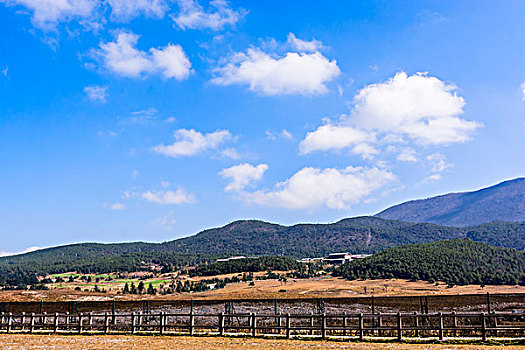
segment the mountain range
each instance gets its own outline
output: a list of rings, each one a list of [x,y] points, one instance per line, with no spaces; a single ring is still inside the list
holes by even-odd
[[[425,222],[449,226],[470,226],[497,221],[514,222],[525,222],[525,178],[516,178],[490,187],[470,192],[452,193],[425,199],[409,201],[389,208],[375,215],[385,219],[400,220],[410,222]]]
[[[55,273],[75,270],[81,272],[133,271],[139,269],[145,262],[168,263],[174,266],[181,266],[211,261],[218,257],[237,255],[276,255],[296,258],[324,256],[331,252],[376,253],[392,247],[451,239],[468,239],[489,244],[494,246],[525,250],[525,179],[520,178],[474,192],[456,193],[423,200],[408,202],[388,209],[373,217],[364,216],[346,219],[330,224],[302,224],[286,226],[254,220],[236,221],[222,227],[205,230],[195,235],[162,243],[146,243],[142,242],[113,244],[83,243],[50,248],[20,255],[0,258],[0,271],[21,269],[39,274]],[[451,226],[438,225],[434,222],[446,224]],[[494,220],[516,221],[506,222]]]

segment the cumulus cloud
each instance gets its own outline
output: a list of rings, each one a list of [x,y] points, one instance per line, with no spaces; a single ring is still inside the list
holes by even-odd
[[[92,86],[87,86],[83,89],[89,99],[93,101],[95,101],[106,102],[107,92],[108,87],[104,86],[90,85]]]
[[[246,163],[227,168],[218,173],[221,177],[232,180],[228,184],[225,189],[227,191],[240,191],[249,185],[261,179],[268,168],[268,164],[260,164],[256,166]]]
[[[326,84],[338,76],[340,71],[335,60],[329,60],[319,52],[307,53],[288,52],[282,57],[270,55],[258,49],[248,49],[246,53],[238,53],[231,57],[228,63],[216,70],[217,75],[211,82],[218,85],[248,85],[250,90],[267,96],[280,95],[305,95],[310,96],[328,93]]]
[[[169,44],[161,48],[151,48],[148,52],[137,49],[136,46],[139,36],[135,34],[127,32],[122,32],[117,35],[115,42],[100,43],[100,48],[94,51],[94,56],[102,60],[103,65],[110,71],[118,75],[135,78],[143,76],[146,74],[160,74],[163,78],[181,80],[187,79],[191,71],[191,63],[180,45]]]
[[[230,132],[226,130],[220,130],[206,134],[190,129],[180,129],[173,132],[176,140],[172,145],[159,145],[153,148],[156,153],[163,154],[170,157],[179,157],[196,155],[204,152],[210,150],[218,149],[225,142],[232,139],[232,136]]]
[[[472,132],[482,124],[460,118],[463,113],[464,99],[457,95],[455,86],[423,73],[419,73],[409,76],[402,71],[386,82],[367,85],[355,95],[350,115],[343,115],[338,121],[321,126],[306,135],[299,148],[301,155],[316,151],[350,149],[357,154],[359,149],[372,148],[368,155],[378,153],[376,148],[388,144],[412,142],[418,145],[428,146],[432,145],[437,146],[463,142],[470,140]],[[398,155],[398,159],[404,161],[416,161],[413,153],[404,152]]]
[[[297,38],[293,33],[289,33],[287,37],[287,44],[294,50],[301,52],[313,52],[317,51],[322,48],[322,42],[319,41],[314,39],[311,41],[305,41]]]
[[[213,0],[209,2],[209,7],[207,11],[195,0],[177,0],[180,10],[178,14],[170,16],[177,26],[182,30],[189,29],[203,29],[220,30],[227,26],[233,26],[245,16],[247,12],[243,9],[234,10],[229,7],[229,3],[224,0]]]
[[[354,167],[350,166],[343,169],[329,168],[323,169],[308,167],[302,169],[283,182],[276,184],[272,191],[263,191],[247,192],[242,190],[238,191],[240,198],[249,203],[292,209],[312,209],[324,206],[333,209],[344,209],[365,199],[374,191],[379,189],[395,179],[394,175],[386,170],[375,168]]]
[[[147,17],[156,18],[162,18],[169,7],[165,0],[107,0],[107,1],[111,8],[111,19],[118,21],[128,21],[142,14]]]
[[[464,99],[457,95],[455,86],[442,81],[425,73],[419,73],[409,76],[404,72],[400,72],[386,82],[369,85],[360,90],[354,98],[354,108],[351,115],[351,122],[357,126],[366,130],[405,135],[421,144],[447,144],[466,141],[470,139],[470,133],[480,125],[476,122],[464,120],[458,117],[463,113]]]
[[[55,29],[58,23],[89,17],[93,14],[100,0],[0,0],[2,2],[9,6],[22,6],[28,9],[31,13],[31,20],[34,26],[47,31]]]
[[[304,155],[316,151],[324,151],[332,149],[339,150],[347,148],[352,148],[355,153],[365,152],[365,154],[376,153],[376,151],[372,148],[364,147],[364,145],[368,145],[368,142],[374,141],[375,137],[371,134],[353,127],[347,126],[339,126],[328,124],[321,126],[315,131],[307,133],[305,139],[300,142],[299,149],[300,154]]]
[[[194,195],[185,191],[185,190],[179,187],[176,191],[168,190],[148,191],[141,194],[141,198],[147,201],[163,205],[170,205],[186,203],[194,203],[196,200]]]

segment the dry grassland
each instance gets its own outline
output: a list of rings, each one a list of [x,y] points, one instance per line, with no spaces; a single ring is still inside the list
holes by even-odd
[[[275,280],[255,280],[255,286],[250,286],[248,282],[230,284],[221,289],[197,293],[188,293],[152,296],[148,295],[139,296],[135,295],[120,295],[112,293],[100,293],[77,291],[67,288],[44,291],[0,291],[0,301],[66,301],[75,300],[79,301],[98,300],[141,300],[145,299],[170,300],[209,299],[225,299],[280,298],[346,297],[363,296],[370,296],[372,293],[377,296],[410,295],[448,295],[496,293],[525,293],[525,286],[487,286],[483,288],[477,285],[459,286],[448,288],[443,282],[437,285],[422,281],[412,282],[397,279],[383,280],[349,281],[340,278],[325,277],[292,281],[290,279],[285,285]]]

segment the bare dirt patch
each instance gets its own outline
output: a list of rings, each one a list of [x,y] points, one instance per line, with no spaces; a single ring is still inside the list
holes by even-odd
[[[383,344],[371,343],[357,343],[322,341],[290,340],[284,340],[253,338],[194,337],[176,337],[164,336],[160,337],[148,336],[64,336],[30,335],[0,335],[0,348],[5,350],[18,349],[30,350],[37,349],[69,349],[73,350],[82,349],[105,350],[127,349],[186,350],[201,350],[228,349],[239,350],[280,349],[284,350],[323,349],[367,350],[372,349],[406,350],[425,349],[434,350],[443,349],[477,349],[490,350],[501,349],[500,346],[463,345],[408,344],[390,343]],[[518,350],[519,346],[505,346],[506,350]]]

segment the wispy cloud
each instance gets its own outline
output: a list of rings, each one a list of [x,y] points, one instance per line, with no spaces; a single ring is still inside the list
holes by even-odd
[[[241,8],[237,10],[233,10],[225,0],[213,0],[209,2],[209,7],[206,11],[196,0],[177,0],[180,9],[179,13],[170,16],[177,26],[182,30],[189,29],[202,29],[221,30],[227,26],[233,26],[243,18],[247,13],[247,11]]]
[[[231,133],[227,130],[220,130],[213,132],[204,134],[193,129],[180,129],[173,132],[176,140],[172,145],[159,145],[153,148],[154,152],[171,157],[179,157],[192,156],[203,153],[210,150],[218,150],[220,146],[227,141],[232,139]],[[231,154],[231,150],[226,152],[225,155]]]
[[[83,89],[89,99],[93,101],[106,102],[108,88],[105,86],[90,85],[92,86],[87,86]]]

